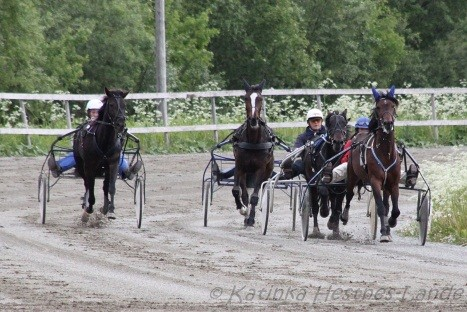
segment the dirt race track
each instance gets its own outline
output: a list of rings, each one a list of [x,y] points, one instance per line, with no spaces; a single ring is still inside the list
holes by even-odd
[[[209,159],[209,154],[143,156],[147,174],[147,200],[141,229],[137,229],[131,190],[121,181],[117,181],[116,220],[108,221],[96,212],[89,224],[82,225],[80,199],[84,190],[81,180],[63,179],[52,189],[45,225],[40,224],[37,197],[37,180],[44,158],[0,158],[0,169],[2,173],[0,220],[0,311],[138,311],[147,310],[192,311],[256,310],[305,311],[467,311],[467,251],[465,247],[429,242],[423,248],[416,237],[403,237],[396,232],[392,243],[383,244],[369,239],[365,203],[354,200],[348,225],[342,228],[347,240],[311,239],[302,242],[300,224],[292,231],[292,217],[287,196],[278,192],[275,197],[274,211],[270,216],[267,236],[261,235],[259,221],[254,228],[244,228],[242,218],[235,209],[230,187],[215,192],[208,227],[204,227],[201,203],[201,182],[203,171]],[[404,192],[400,201],[401,213],[398,229],[415,217],[416,194]],[[446,149],[410,149],[418,161],[454,151]],[[98,206],[102,204],[101,180],[96,187]],[[330,235],[325,219],[320,218],[321,231]]]

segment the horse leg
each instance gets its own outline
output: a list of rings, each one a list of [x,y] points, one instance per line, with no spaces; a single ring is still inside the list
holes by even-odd
[[[358,181],[353,169],[352,165],[348,166],[347,180],[345,197],[346,199],[346,204],[340,217],[340,218],[343,223],[343,225],[346,225],[349,219],[349,215],[350,203],[354,196],[354,188]]]
[[[246,215],[247,213],[247,207],[243,204],[242,200],[243,194],[243,186],[241,189],[240,184],[244,184],[247,182],[244,182],[245,177],[244,174],[240,175],[239,170],[235,170],[234,179],[234,186],[232,190],[232,194],[234,197],[236,205],[236,209],[240,212],[241,215]],[[242,181],[239,181],[241,177]]]
[[[336,224],[334,230],[333,228],[333,233],[331,237],[333,239],[342,239],[342,236],[340,235],[339,224],[339,216],[342,216],[342,207],[344,196],[345,195],[332,195],[331,198],[331,206],[332,214],[330,219],[335,215],[336,220]]]
[[[311,188],[309,189],[310,193],[310,197],[311,213],[313,217],[313,230],[311,234],[309,236],[312,238],[324,239],[325,235],[321,233],[319,228],[318,221],[318,216],[320,209],[319,198],[319,194],[316,189],[317,188]]]
[[[341,209],[338,209],[337,199],[336,195],[332,195],[330,196],[331,208],[331,216],[328,222],[328,228],[332,230],[333,232],[331,236],[328,236],[328,239],[332,239],[337,240],[342,239],[339,228],[339,218],[341,214]]]
[[[381,227],[380,234],[381,232],[380,242],[390,242],[390,238],[388,234],[388,222],[386,214],[386,210],[384,206],[382,197],[381,192],[381,185],[377,183],[371,183],[373,193],[375,202],[377,209],[377,213],[380,219],[380,223]]]
[[[107,193],[104,191],[105,198],[108,198],[108,194],[110,194],[110,200],[108,204],[108,219],[116,219],[115,212],[114,199],[116,192],[116,184],[117,174],[118,169],[117,165],[110,166],[109,173],[110,174],[108,186],[108,191]]]
[[[397,219],[400,214],[400,211],[398,207],[398,203],[399,191],[398,185],[395,186],[397,187],[393,187],[391,194],[392,209],[391,216],[388,221],[390,227],[395,227],[397,224]]]
[[[258,190],[256,189],[259,189],[259,186],[255,186],[254,190],[251,196],[250,197],[250,210],[249,215],[247,219],[245,219],[246,225],[251,226],[253,226],[255,222],[255,209],[259,201]]]
[[[93,213],[93,206],[95,203],[95,198],[94,191],[95,179],[93,175],[90,179],[88,174],[87,175],[85,180],[85,184],[86,192],[88,192],[88,205],[84,210],[82,216],[82,222],[86,223],[89,219],[89,214]]]
[[[101,209],[101,213],[105,215],[107,215],[107,214],[109,210],[109,200],[108,196],[109,188],[109,181],[107,175],[107,173],[104,178],[103,186],[104,198],[104,203],[102,208]]]
[[[331,215],[328,221],[327,225],[328,229],[335,231],[337,228],[338,230],[340,211],[338,215],[335,210],[333,199],[333,197],[331,197]],[[329,191],[327,187],[320,187],[321,204],[323,208],[325,204],[327,208],[329,205],[330,198]],[[329,210],[329,208],[326,209]]]

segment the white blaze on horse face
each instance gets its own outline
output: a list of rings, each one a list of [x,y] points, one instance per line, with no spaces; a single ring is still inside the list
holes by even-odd
[[[256,99],[258,95],[256,92],[255,92],[250,95],[251,107],[251,116],[253,117],[255,116],[256,100]]]

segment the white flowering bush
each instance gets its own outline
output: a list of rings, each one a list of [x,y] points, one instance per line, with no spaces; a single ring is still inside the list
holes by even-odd
[[[438,241],[462,244],[467,244],[467,168],[465,165],[465,159],[467,159],[467,153],[455,153],[451,156],[447,156],[443,157],[442,161],[425,161],[420,164],[423,173],[429,183],[432,196],[431,225],[429,236],[431,240]],[[409,234],[415,234],[418,224],[412,224]]]
[[[10,128],[16,125],[21,122],[21,113],[19,105],[14,105],[11,100],[1,99],[0,102],[0,123],[2,127]]]

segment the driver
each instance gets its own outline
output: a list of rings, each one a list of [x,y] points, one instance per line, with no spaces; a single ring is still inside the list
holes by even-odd
[[[306,117],[307,126],[304,132],[298,135],[294,144],[294,150],[303,146],[309,141],[315,141],[322,136],[326,134],[326,128],[323,124],[323,114],[321,110],[315,108],[308,111]],[[301,157],[297,157],[293,163],[286,161],[283,166],[283,179],[291,179],[301,174],[305,174],[305,169],[304,164]]]
[[[53,154],[48,160],[48,167],[51,172],[53,177],[56,178],[60,176],[60,174],[76,166],[76,164],[73,152],[71,152],[64,157],[56,161]],[[130,168],[127,161],[123,156],[122,153],[120,157],[119,168],[118,172],[121,178],[124,179],[132,180],[136,174],[140,170],[142,166],[142,162],[139,160],[134,164]],[[87,124],[98,119],[99,114],[99,110],[103,104],[100,99],[91,99],[87,104],[85,109],[88,117],[88,120],[83,124],[78,127],[82,127]]]

